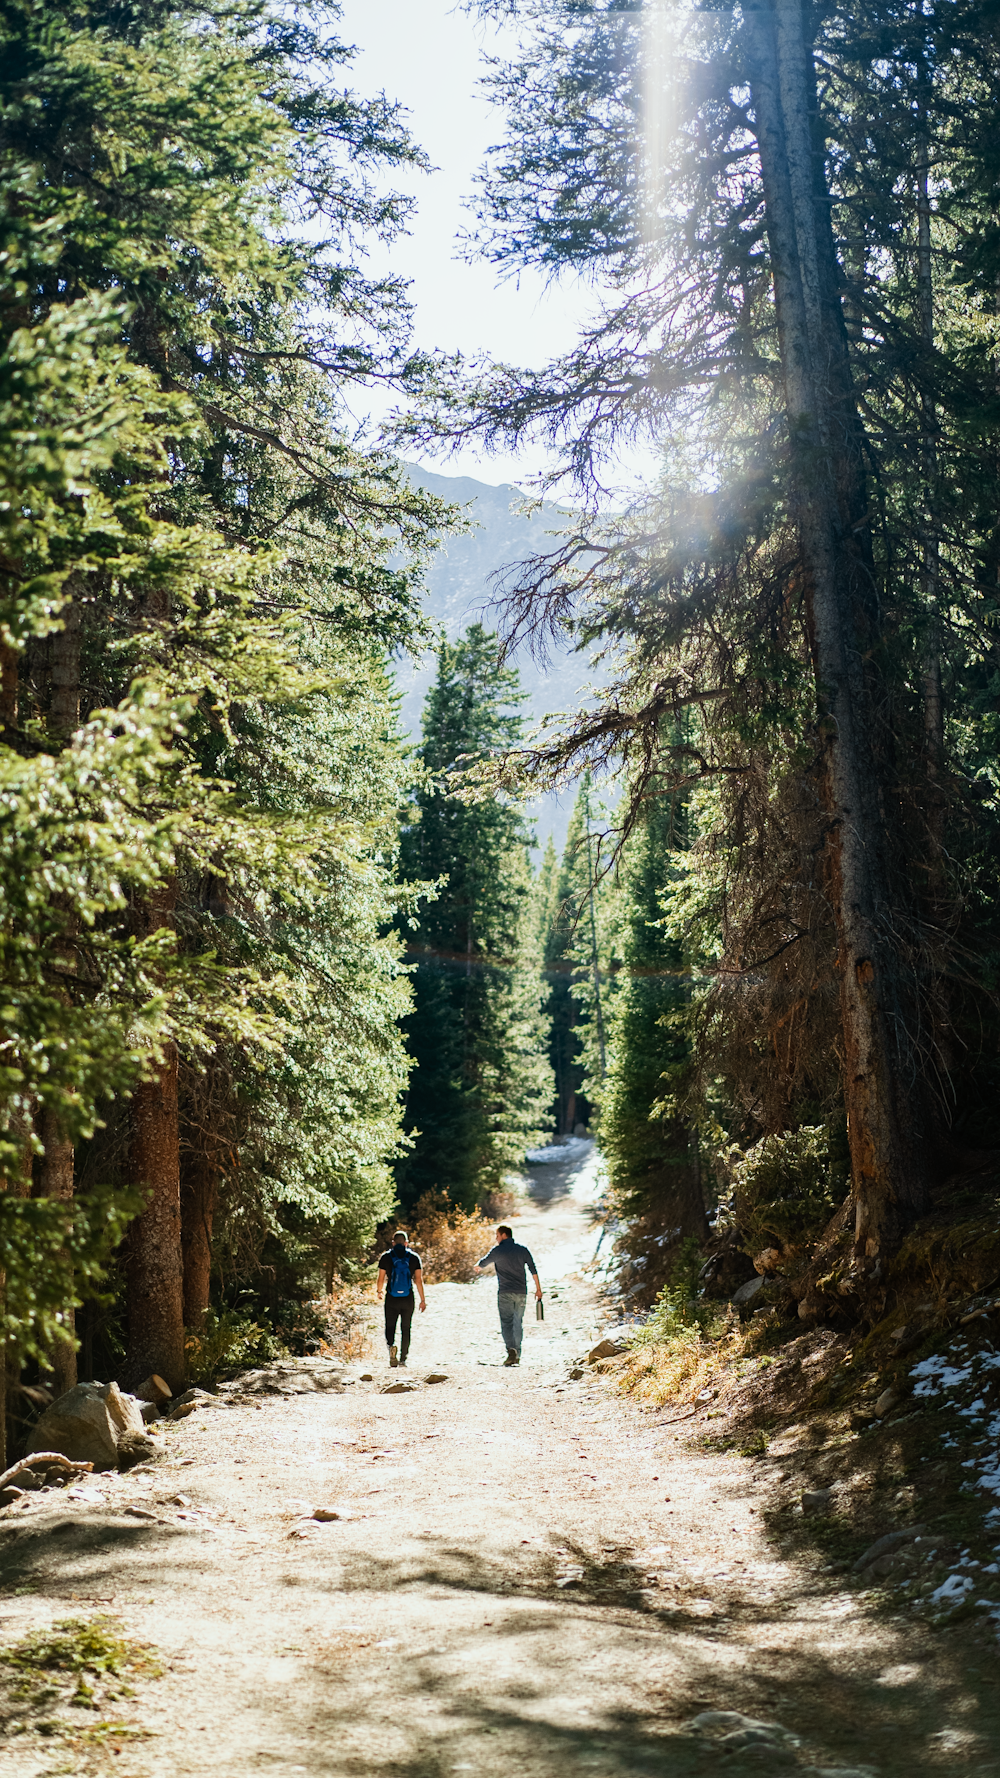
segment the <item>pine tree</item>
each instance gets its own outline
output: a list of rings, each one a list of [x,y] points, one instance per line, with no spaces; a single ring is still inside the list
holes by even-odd
[[[739,1105],[782,1128],[808,1100],[847,1120],[852,1151],[853,1279],[863,1297],[926,1197],[957,1122],[980,1127],[983,1075],[973,1021],[997,1028],[990,970],[971,982],[961,958],[992,955],[1000,907],[980,891],[996,848],[995,796],[981,779],[992,651],[986,640],[996,588],[996,231],[992,224],[996,37],[989,9],[977,4],[811,8],[796,0],[687,14],[682,30],[614,0],[588,8],[485,0],[479,10],[514,22],[521,44],[487,76],[507,127],[484,173],[478,206],[480,252],[505,272],[527,265],[599,275],[606,300],[574,349],[547,368],[442,369],[437,405],[408,423],[408,438],[478,438],[491,445],[543,434],[590,511],[512,586],[512,624],[606,642],[620,669],[605,700],[499,774],[508,788],[588,765],[625,764],[632,800],[625,827],[648,798],[718,790],[700,800],[693,866],[714,906],[714,1055]],[[665,454],[663,483],[621,519],[600,514],[602,464],[640,430]],[[755,1091],[769,1067],[781,1090]],[[982,711],[978,733],[958,712]]]
[[[441,886],[423,902],[407,952],[415,963],[415,1008],[406,1022],[407,1044],[414,1063],[406,1105],[406,1126],[414,1145],[397,1170],[401,1196],[407,1205],[428,1190],[441,1190],[460,1208],[471,1209],[501,1183],[547,1126],[553,1078],[547,1057],[548,1025],[528,847],[531,837],[519,809],[496,797],[468,799],[469,769],[519,738],[517,672],[497,666],[495,640],[475,624],[457,644],[441,644],[436,679],[424,706],[420,758],[430,778],[417,795],[412,824],[404,834],[400,862],[411,879]]]
[[[681,838],[675,805],[665,799],[649,803],[627,846],[622,864],[621,925],[622,970],[610,1020],[608,1076],[601,1114],[600,1134],[611,1190],[622,1216],[640,1223],[645,1235],[668,1248],[687,1236],[705,1237],[707,1228],[696,1134],[682,1110],[691,1075],[691,1045],[687,1019],[688,973],[680,941],[665,929],[664,890],[675,871],[674,858]]]
[[[277,1053],[318,1061],[313,1024],[329,1014],[312,1118],[337,1133],[312,1179],[275,1181],[265,1200],[309,1199],[314,1254],[336,1223],[355,1250],[388,1198],[400,1089],[398,946],[378,933],[391,916],[394,803],[404,781],[382,662],[385,650],[420,634],[415,562],[442,514],[382,453],[360,451],[341,431],[344,386],[403,367],[408,309],[398,280],[367,280],[352,267],[359,232],[398,230],[406,205],[368,180],[369,170],[419,158],[386,102],[362,103],[338,84],[348,52],[326,28],[279,20],[262,7],[153,11],[23,3],[5,10],[0,63],[0,183],[7,249],[0,287],[0,394],[12,503],[4,507],[2,548],[5,996],[13,1011],[5,1056],[7,1320],[22,1350],[67,1336],[73,1284],[49,1241],[29,1282],[23,1263],[43,1223],[20,1191],[26,1142],[40,1149],[48,1228],[85,1282],[99,1262],[91,1235],[103,1218],[66,1198],[74,1145],[87,1179],[113,1179],[117,1213],[103,1217],[104,1251],[137,1208],[136,1185],[150,1197],[129,1238],[135,1344],[128,1368],[182,1376],[180,1134],[190,1161],[206,1127],[180,1099],[182,1081],[231,1079],[233,1058],[274,1083],[267,1119],[292,1116],[294,1067],[278,1087]],[[218,1182],[218,1143],[198,1157],[200,1246],[186,1242],[200,1279],[188,1307],[203,1311],[210,1201]],[[286,768],[306,729],[312,738],[314,776]],[[365,983],[358,1019],[345,1017],[352,968]],[[308,927],[326,919],[324,945]]]

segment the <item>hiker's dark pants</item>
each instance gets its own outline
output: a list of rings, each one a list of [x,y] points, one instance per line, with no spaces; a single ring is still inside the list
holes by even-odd
[[[385,1332],[387,1345],[391,1347],[396,1341],[396,1329],[398,1320],[400,1332],[400,1358],[405,1361],[409,1350],[412,1319],[415,1305],[415,1295],[411,1292],[407,1297],[395,1297],[387,1292],[385,1300]]]

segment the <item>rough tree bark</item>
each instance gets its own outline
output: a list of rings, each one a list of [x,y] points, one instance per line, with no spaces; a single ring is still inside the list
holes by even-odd
[[[181,1167],[181,1193],[183,1272],[183,1305],[185,1326],[194,1333],[202,1328],[210,1297],[211,1247],[217,1188],[217,1170],[212,1152],[206,1147],[203,1132],[196,1131],[193,1143],[183,1151]]]
[[[9,1340],[0,1327],[0,1474],[7,1466],[8,1441],[7,1426],[10,1398],[16,1386],[20,1372],[19,1357],[15,1342]],[[33,1156],[29,1130],[26,1120],[16,1120],[10,1134],[23,1140],[21,1169],[5,1178],[0,1178],[0,1192],[23,1198],[31,1196]],[[6,1272],[0,1268],[0,1307],[6,1309]]]
[[[746,47],[761,167],[786,410],[794,468],[793,502],[808,590],[809,616],[824,754],[830,884],[838,936],[844,1086],[851,1156],[857,1260],[874,1268],[926,1205],[928,1182],[918,1061],[908,1038],[911,987],[894,932],[895,905],[887,828],[890,817],[885,750],[877,720],[873,659],[880,641],[859,419],[852,386],[818,117],[815,73],[805,32],[802,0],[773,0],[745,10]]]
[[[155,1078],[137,1088],[133,1101],[129,1170],[131,1179],[147,1189],[146,1207],[130,1226],[126,1244],[129,1344],[126,1365],[126,1379],[134,1383],[153,1371],[163,1377],[175,1392],[182,1386],[185,1371],[179,1151],[178,1062],[176,1048],[171,1044]],[[170,925],[176,893],[172,884],[152,894],[144,912],[147,933]]]
[[[48,646],[49,707],[48,727],[56,743],[65,746],[80,724],[81,615],[79,597],[82,587],[79,577],[71,576],[64,589],[71,595],[62,612],[62,627],[51,635]],[[44,1196],[69,1202],[74,1196],[74,1146],[65,1137],[53,1112],[42,1110],[37,1118],[37,1133],[44,1149],[40,1171],[40,1188]],[[49,1357],[50,1379],[58,1397],[77,1383],[77,1363],[75,1333],[75,1311],[72,1300],[65,1305],[60,1315],[67,1334],[54,1342]],[[61,970],[72,973],[77,963],[70,943],[64,953],[53,960]]]
[[[40,1165],[39,1178],[41,1194],[55,1200],[70,1201],[74,1194],[74,1145],[63,1137],[58,1121],[51,1111],[41,1111],[36,1121],[36,1129],[44,1150]],[[62,1310],[60,1318],[65,1329],[65,1337],[55,1339],[49,1352],[48,1365],[52,1386],[57,1397],[74,1387],[78,1379],[75,1331],[75,1310],[71,1300]]]

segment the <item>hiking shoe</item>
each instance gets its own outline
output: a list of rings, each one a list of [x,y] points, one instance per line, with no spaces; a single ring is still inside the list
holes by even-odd
[[[399,1359],[398,1364],[398,1368],[403,1368],[407,1366],[407,1358],[404,1356]]]
[[[390,1368],[397,1368],[398,1364],[398,1349],[396,1345],[392,1345],[389,1350],[389,1362]]]
[[[504,1361],[505,1367],[509,1367],[516,1366],[519,1361],[519,1356],[514,1348],[508,1348],[508,1354],[506,1360]]]

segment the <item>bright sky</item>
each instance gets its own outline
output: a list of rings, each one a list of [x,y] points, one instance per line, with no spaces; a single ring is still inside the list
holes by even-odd
[[[419,209],[409,236],[401,238],[390,256],[393,269],[412,280],[416,305],[415,344],[471,354],[482,352],[527,366],[539,366],[571,345],[580,323],[593,304],[593,293],[576,283],[544,288],[541,278],[528,274],[497,286],[493,270],[483,263],[471,266],[456,258],[456,235],[471,222],[462,200],[469,196],[486,147],[500,136],[501,122],[476,85],[481,72],[480,51],[494,49],[502,40],[448,0],[342,0],[341,37],[360,49],[346,77],[360,95],[382,91],[408,108],[410,129],[437,169],[431,175],[413,174],[395,182],[418,197]],[[473,475],[492,484],[525,478],[544,462],[541,449],[529,449],[517,457],[487,457],[474,451],[426,462],[440,473]],[[381,270],[386,259],[372,256],[371,267]]]

